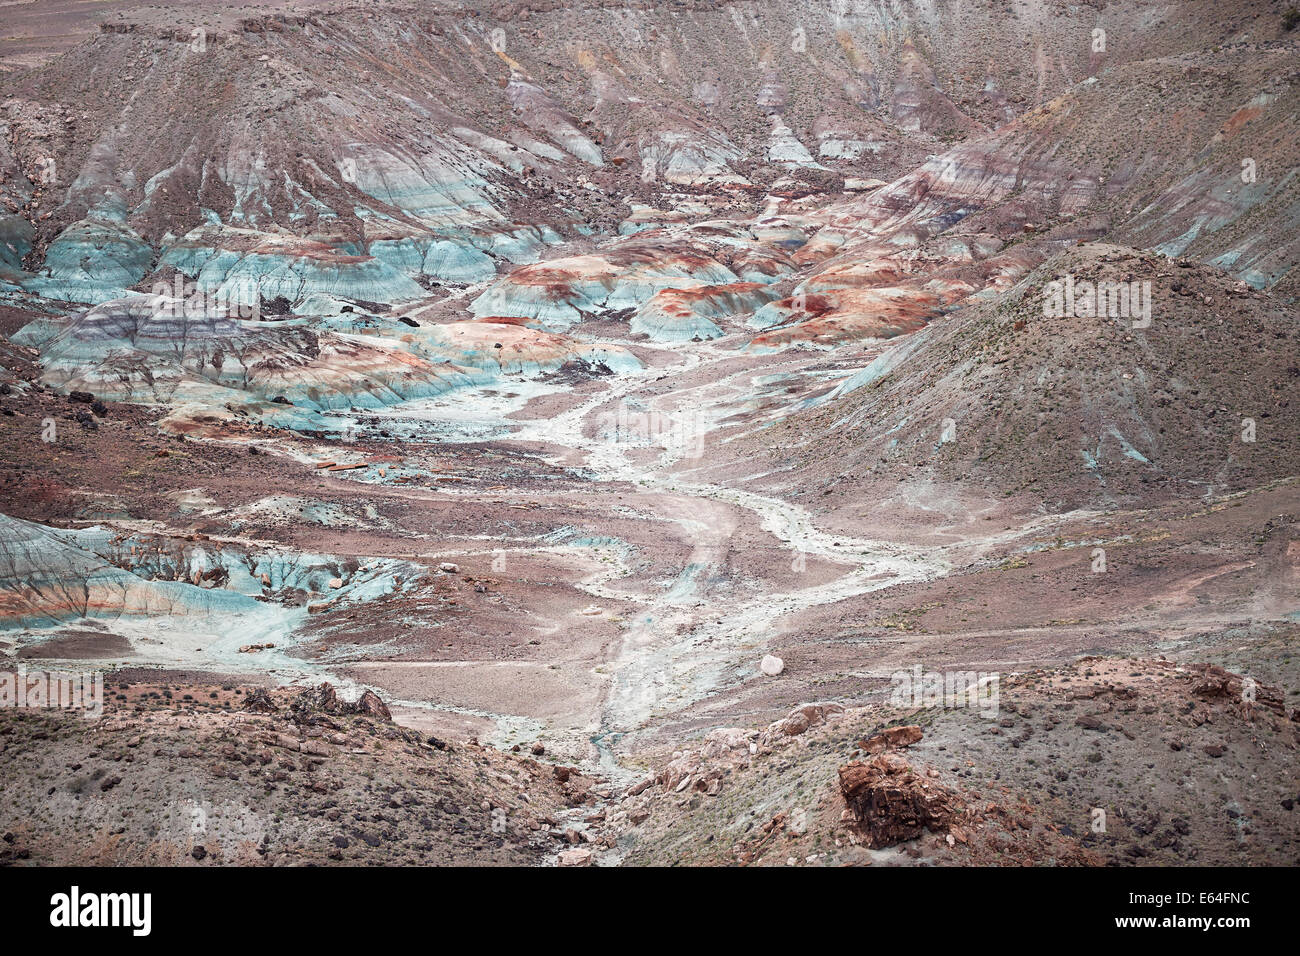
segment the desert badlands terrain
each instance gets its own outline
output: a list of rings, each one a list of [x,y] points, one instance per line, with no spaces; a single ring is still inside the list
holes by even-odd
[[[0,861],[20,865],[1188,865],[1295,865],[1300,856],[1300,16],[1285,2],[1022,2],[1018,0],[601,0],[80,4],[41,0],[0,6],[0,790]]]

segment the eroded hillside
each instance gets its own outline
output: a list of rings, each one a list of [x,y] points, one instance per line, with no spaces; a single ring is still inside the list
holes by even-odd
[[[81,10],[50,2],[45,32],[23,11],[0,53],[0,651],[15,669],[108,675],[102,720],[16,709],[4,713],[6,860],[42,863],[1062,863],[1285,862],[1294,857],[1295,623],[1300,607],[1297,259],[1297,43],[1280,3],[613,2],[598,3],[176,4]],[[892,693],[908,674],[974,675],[1003,693],[991,710]],[[183,825],[192,808],[228,817],[209,839]],[[74,825],[96,834],[52,855],[40,848]]]

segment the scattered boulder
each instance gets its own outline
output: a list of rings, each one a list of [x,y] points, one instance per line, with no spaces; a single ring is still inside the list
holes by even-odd
[[[858,742],[858,747],[868,754],[877,754],[889,749],[904,748],[920,741],[923,737],[923,730],[917,725],[902,726],[888,728]]]
[[[768,676],[776,676],[782,673],[784,669],[784,662],[781,658],[771,655],[765,655],[760,662],[760,669],[762,673]]]
[[[268,692],[263,688],[255,688],[245,697],[243,709],[248,712],[257,713],[276,713],[278,709]]]
[[[813,726],[844,712],[844,708],[840,705],[832,703],[821,704],[817,703],[802,704],[790,712],[785,718],[770,725],[765,736],[769,740],[775,737],[800,735]]]
[[[928,780],[916,772],[906,760],[895,754],[884,753],[863,762],[853,762],[839,768],[840,789],[857,829],[869,847],[886,847],[916,838],[926,829],[937,832],[953,822],[960,810],[955,795],[947,789]]]
[[[593,853],[590,849],[582,848],[574,848],[560,852],[558,860],[559,866],[566,867],[574,867],[589,866],[593,858]]]
[[[1217,665],[1209,664],[1194,664],[1187,668],[1194,680],[1192,694],[1206,701],[1215,701],[1232,705],[1245,719],[1252,719],[1261,708],[1282,717],[1289,717],[1283,701],[1283,694],[1279,689],[1262,684],[1249,677],[1231,672]]]
[[[655,784],[655,776],[648,776],[629,787],[626,793],[630,797],[639,795]]]
[[[750,738],[754,736],[753,732],[738,728],[716,728],[708,733],[705,737],[703,751],[704,757],[713,758],[725,756],[734,751],[743,750],[748,750]]]
[[[309,688],[301,692],[291,706],[294,711],[299,712],[319,711],[326,713],[338,713],[341,706],[336,689],[327,681],[315,687]]]
[[[318,722],[321,715],[363,715],[391,722],[391,713],[386,705],[372,690],[366,689],[356,702],[347,702],[340,699],[335,688],[327,681],[318,686],[302,691],[290,705],[295,721],[308,724]]]
[[[391,711],[377,694],[368,688],[361,696],[355,704],[356,712],[368,716],[387,721],[392,721]]]

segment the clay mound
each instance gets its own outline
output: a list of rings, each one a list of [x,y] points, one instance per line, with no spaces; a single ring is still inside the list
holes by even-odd
[[[123,401],[173,401],[184,385],[205,384],[271,401],[280,395],[307,409],[363,406],[376,407],[409,398],[438,394],[481,378],[442,359],[430,361],[387,343],[297,325],[242,322],[219,311],[204,311],[191,316],[176,316],[167,301],[149,295],[109,301],[77,315],[47,338],[42,322],[21,331],[17,341],[39,347],[44,383],[68,391],[81,390]]]
[[[1219,266],[1256,287],[1293,291],[1300,185],[1285,172],[1296,149],[1294,114],[1297,94],[1281,76],[1293,66],[1293,55],[1280,49],[1255,58],[1238,49],[1216,51],[1115,66],[1102,81],[1091,79],[986,135],[973,135],[884,187],[832,203],[821,210],[822,228],[792,254],[796,263],[814,268],[788,299],[759,310],[750,325],[763,331],[753,343],[762,348],[884,339],[913,330],[975,293],[1003,291],[1069,241],[1097,238]],[[1151,115],[1157,102],[1202,104],[1198,111],[1182,111],[1168,129],[1140,132],[1135,118]]]
[[[1054,256],[1001,298],[955,314],[907,340],[828,394],[815,410],[794,415],[787,424],[797,433],[816,436],[795,451],[803,461],[836,461],[839,474],[820,476],[825,485],[846,477],[983,482],[989,495],[1033,494],[1054,507],[1230,491],[1300,473],[1300,419],[1288,407],[1300,370],[1300,331],[1289,308],[1214,269],[1097,243]],[[1076,315],[1045,317],[1044,296],[1072,276],[1078,294],[1075,311],[1083,311],[1089,283],[1112,281],[1140,291],[1149,282],[1151,314],[1148,328],[1142,316]]]
[[[723,336],[722,328],[715,322],[739,313],[752,312],[774,297],[769,286],[754,281],[720,285],[697,284],[685,287],[663,289],[650,298],[631,319],[630,328],[635,332],[644,332],[657,340],[674,340],[709,339]]]

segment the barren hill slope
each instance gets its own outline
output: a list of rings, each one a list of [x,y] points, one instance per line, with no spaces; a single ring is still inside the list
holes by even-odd
[[[5,276],[33,295],[93,304],[177,271],[214,289],[234,278],[297,277],[288,289],[394,302],[420,296],[420,285],[488,279],[501,267],[535,261],[557,240],[613,231],[627,213],[626,199],[686,189],[754,196],[790,169],[821,168],[846,176],[894,179],[954,143],[983,134],[1095,76],[1163,56],[1172,62],[1213,42],[1260,50],[1277,41],[1281,28],[1265,2],[1231,12],[1201,2],[1154,8],[966,5],[958,9],[857,2],[824,9],[774,0],[762,4],[701,2],[679,5],[441,4],[332,6],[319,13],[166,7],[112,13],[97,36],[3,85],[3,130]],[[983,44],[1011,40],[1016,55],[987,59]]]
[[[787,463],[803,463],[797,481],[871,483],[918,480],[973,481],[988,496],[1028,493],[1057,510],[1087,504],[1215,493],[1257,485],[1296,473],[1300,463],[1300,417],[1291,406],[1300,376],[1300,330],[1289,307],[1211,268],[1104,244],[1089,244],[1061,253],[1037,268],[1005,295],[958,311],[899,344],[809,408],[777,424],[766,438],[782,442],[791,435]],[[1045,288],[1070,276],[1078,286],[1078,311],[1087,282],[1150,285],[1150,325],[1139,314],[1044,316]]]

